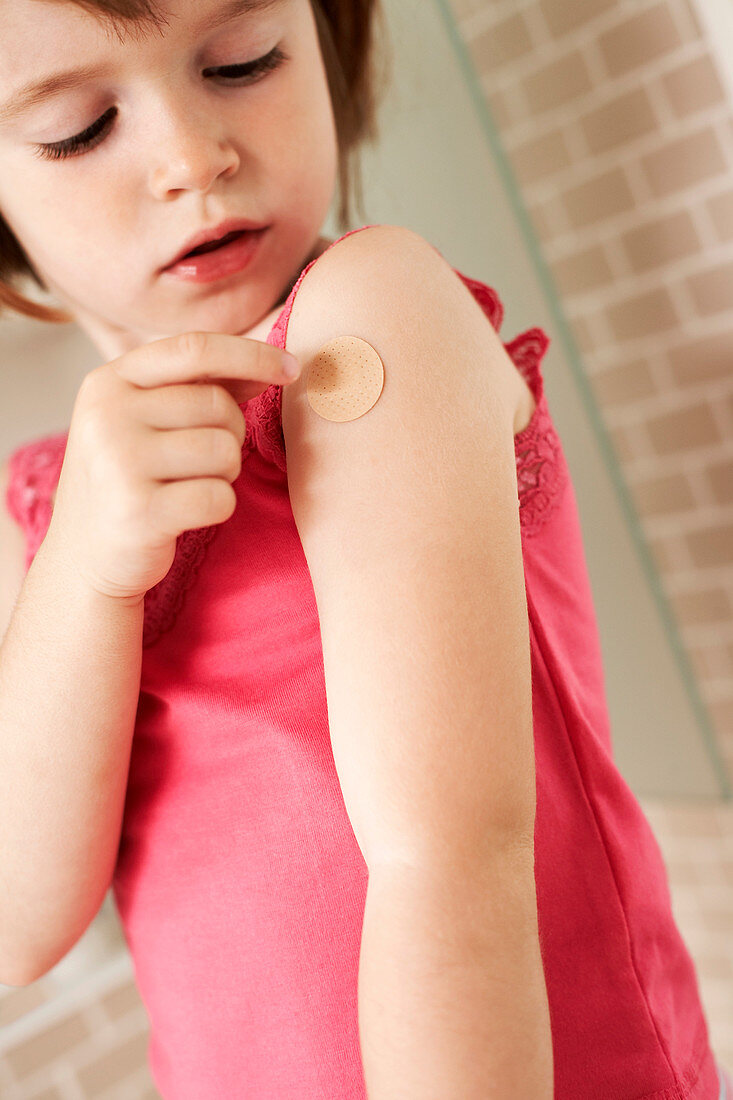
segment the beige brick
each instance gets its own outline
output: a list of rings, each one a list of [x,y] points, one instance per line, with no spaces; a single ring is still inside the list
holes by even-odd
[[[556,212],[555,199],[548,203],[543,203],[537,204],[529,208],[529,216],[540,240],[549,242],[555,237],[554,223],[555,225]]]
[[[593,84],[583,56],[577,49],[573,52],[556,59],[534,72],[523,81],[521,86],[533,113],[537,115],[567,103],[592,90]]]
[[[89,1027],[80,1014],[74,1014],[53,1025],[38,1031],[29,1038],[6,1050],[4,1054],[8,1067],[17,1078],[21,1080],[45,1066],[49,1066],[69,1055],[76,1047],[91,1036]]]
[[[640,161],[655,195],[664,196],[726,173],[728,169],[726,159],[717,137],[710,127],[669,142],[661,148],[641,157]]]
[[[724,977],[729,983],[733,976],[733,961],[719,950],[712,949],[699,954],[695,967],[703,978],[717,978]]]
[[[633,196],[624,172],[618,167],[595,176],[582,184],[571,187],[560,196],[570,225],[576,229],[600,222],[605,218],[630,210],[635,205]]]
[[[631,430],[621,426],[610,426],[608,430],[616,456],[621,464],[633,461],[637,456],[640,450],[639,443],[638,431]]]
[[[676,593],[670,597],[678,619],[681,623],[690,626],[723,623],[733,612],[733,606],[724,588],[711,588],[698,591]]]
[[[733,504],[733,461],[726,460],[717,464],[709,466],[706,471],[706,475],[716,502],[721,505]]]
[[[667,352],[672,377],[677,386],[698,385],[703,382],[730,377],[733,366],[733,326],[729,332],[714,333],[696,340],[688,340]]]
[[[540,0],[539,7],[551,33],[556,38],[582,27],[591,20],[617,5],[617,0],[585,0],[581,3],[576,0]]]
[[[725,89],[709,56],[703,55],[661,76],[661,84],[674,113],[680,118],[685,118],[697,111],[722,103],[725,99]]]
[[[581,352],[588,355],[595,350],[596,344],[591,324],[584,317],[576,317],[571,323],[573,334]]]
[[[721,736],[733,737],[733,689],[730,698],[724,699],[710,700],[707,704],[707,709],[714,727],[720,732]],[[727,770],[733,786],[733,766]]]
[[[463,19],[471,15],[477,7],[477,0],[448,0],[454,15],[457,19]]]
[[[733,261],[690,275],[684,282],[695,304],[699,316],[709,316],[733,309]]]
[[[724,862],[722,868],[723,880],[727,886],[733,890],[733,866]]]
[[[688,211],[682,210],[667,216],[638,227],[620,235],[620,242],[628,257],[631,268],[635,272],[643,272],[691,255],[701,250],[702,246],[693,220]]]
[[[675,858],[675,846],[673,842],[675,838],[687,840],[692,839],[707,840],[711,842],[719,841],[721,834],[720,824],[710,805],[697,803],[692,800],[688,803],[675,801],[669,808],[670,812],[667,815],[667,833],[669,840],[670,862],[674,861],[675,869],[684,864],[679,857]]]
[[[708,529],[689,533],[686,538],[693,564],[698,568],[728,566],[733,562],[733,523],[712,526]]]
[[[704,37],[702,26],[698,14],[696,5],[699,0],[681,0],[681,8],[684,13],[686,18],[683,27],[685,34],[685,40],[696,40]]]
[[[505,129],[511,126],[513,117],[508,98],[504,92],[498,90],[496,91],[487,93],[488,104],[490,112],[497,127],[501,130]]]
[[[656,390],[648,364],[642,358],[629,362],[622,362],[599,373],[594,373],[590,381],[599,404],[603,406],[610,406],[628,403],[651,396]]]
[[[707,200],[706,207],[713,223],[719,239],[724,242],[733,240],[733,189],[720,195],[714,196]]]
[[[595,245],[583,251],[553,262],[551,269],[561,292],[568,295],[589,290],[613,282],[613,274],[602,245]]]
[[[485,29],[468,42],[469,51],[479,74],[486,72],[491,73],[529,53],[533,46],[529,31],[522,15],[518,13]]]
[[[667,54],[680,46],[681,40],[668,4],[664,1],[598,35],[597,45],[604,60],[609,73],[613,78]]]
[[[699,682],[710,678],[711,675],[709,671],[704,648],[692,646],[687,646],[687,654],[692,666],[695,679]]]
[[[93,1098],[107,1091],[113,1085],[120,1084],[133,1075],[138,1073],[141,1068],[148,1064],[147,1050],[149,1043],[149,1032],[141,1032],[126,1040],[77,1070],[77,1077],[86,1097]]]
[[[697,888],[699,884],[699,878],[696,867],[692,865],[681,863],[672,865],[668,859],[667,864],[667,870],[673,890],[677,891],[685,887]],[[657,828],[653,830],[657,835]]]
[[[725,678],[733,675],[733,669],[728,647],[721,643],[704,646],[690,647],[690,656],[700,676],[704,679]]]
[[[508,150],[508,155],[520,182],[527,184],[546,177],[572,164],[572,158],[566,144],[563,133],[560,128]]]
[[[646,423],[650,440],[657,454],[663,455],[679,453],[720,442],[719,431],[710,406],[706,403],[698,403],[651,419]]]
[[[133,1011],[141,1008],[142,1004],[138,990],[134,982],[129,981],[100,998],[100,1002],[112,1020],[116,1020]]]
[[[21,1018],[48,1000],[48,993],[39,981],[26,986],[18,987],[7,987],[7,993],[4,988],[0,1002],[0,1019],[4,1027]]]
[[[644,89],[634,89],[619,96],[588,113],[579,122],[590,152],[597,154],[630,142],[658,129],[656,114]]]
[[[658,571],[662,574],[675,571],[679,551],[678,540],[666,537],[657,537],[647,536],[647,542],[648,548]]]
[[[680,323],[679,318],[669,294],[665,288],[659,287],[646,292],[638,293],[608,308],[607,313],[609,323],[616,338],[620,340],[635,338],[650,335],[678,327]]]
[[[639,512],[647,516],[660,515],[690,511],[695,505],[695,498],[688,481],[684,475],[676,475],[658,477],[635,482],[630,487]]]

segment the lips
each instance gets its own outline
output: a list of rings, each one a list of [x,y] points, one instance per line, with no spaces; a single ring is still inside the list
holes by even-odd
[[[258,231],[238,232],[227,235],[228,243],[212,241],[196,247],[201,251],[183,258],[161,272],[161,277],[193,284],[207,284],[236,275],[246,270],[256,257],[261,247],[261,243],[269,231],[269,226]]]
[[[178,253],[167,262],[161,270],[166,270],[194,252],[198,254],[200,250],[208,251],[221,246],[223,239],[250,231],[257,231],[268,227],[260,223],[256,223],[252,220],[239,218],[229,218],[215,226],[205,228],[188,239]]]
[[[228,234],[222,238],[210,242],[200,246],[192,250],[183,257],[184,259],[188,257],[211,251],[226,244],[235,239],[243,235],[244,231],[237,231]]]

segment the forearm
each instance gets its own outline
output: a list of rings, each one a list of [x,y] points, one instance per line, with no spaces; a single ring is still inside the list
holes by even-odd
[[[369,1100],[543,1100],[553,1097],[553,1066],[549,1008],[539,945],[535,889],[531,852],[522,857],[498,858],[478,876],[432,873],[394,866],[370,872],[363,928],[359,972],[359,1027],[362,1059]]]
[[[54,965],[81,935],[99,907],[110,880],[118,848],[141,672],[143,604],[127,604],[91,592],[47,536],[32,562],[0,650],[0,772],[4,784],[0,814],[0,888],[0,981],[24,985]]]

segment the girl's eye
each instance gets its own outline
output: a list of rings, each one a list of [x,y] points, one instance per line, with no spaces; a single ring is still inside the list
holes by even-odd
[[[103,115],[84,131],[67,139],[53,143],[35,145],[34,155],[46,159],[61,159],[75,155],[88,150],[101,143],[109,129],[108,124],[117,112],[117,107],[109,108]],[[289,57],[277,46],[266,55],[251,62],[204,70],[204,74],[210,73],[221,74],[220,78],[226,80],[245,80],[249,84],[258,82],[269,72],[278,68]]]

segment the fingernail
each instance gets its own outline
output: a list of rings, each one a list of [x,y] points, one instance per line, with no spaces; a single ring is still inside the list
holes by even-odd
[[[301,372],[301,365],[297,359],[288,352],[283,352],[282,357],[282,368],[285,375],[291,378],[297,377]]]

